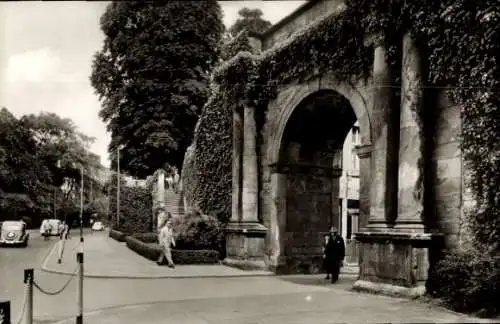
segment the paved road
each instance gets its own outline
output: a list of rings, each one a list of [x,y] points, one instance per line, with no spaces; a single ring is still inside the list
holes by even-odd
[[[50,276],[40,270],[40,265],[56,241],[60,240],[56,237],[52,237],[47,241],[42,238],[38,230],[30,230],[30,238],[28,248],[18,247],[0,247],[0,299],[11,301],[11,305],[12,321],[17,320],[19,314],[22,306],[25,292],[25,288],[23,282],[24,269],[32,268],[35,269],[35,278],[42,286],[54,289],[60,286],[64,276]],[[36,293],[34,302],[36,307],[36,300],[40,294]],[[78,231],[73,231],[73,235],[78,235]],[[87,229],[84,233],[88,232]]]
[[[84,282],[84,309],[88,323],[140,323],[145,320],[149,323],[174,323],[283,323],[386,322],[465,322],[465,318],[410,301],[363,294],[355,294],[348,291],[355,278],[343,276],[338,284],[332,286],[320,276],[310,276],[221,278],[157,279],[108,279],[86,278]],[[23,300],[22,270],[27,267],[38,268],[52,245],[35,234],[28,249],[5,249],[0,251],[0,293],[13,301],[13,321],[17,319]],[[35,289],[34,302],[34,315],[36,324],[54,323],[58,320],[70,319],[68,323],[73,323],[77,309],[76,299],[76,281],[72,280],[63,292],[55,296],[44,295]],[[35,281],[46,290],[54,291],[63,286],[71,276],[52,274],[35,269]],[[75,263],[75,251],[66,251],[64,262]],[[100,314],[104,316],[92,317],[89,313]],[[118,308],[125,306],[128,311]]]

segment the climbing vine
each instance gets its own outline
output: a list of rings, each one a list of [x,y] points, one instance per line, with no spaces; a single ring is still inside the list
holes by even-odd
[[[401,56],[401,36],[409,31],[423,47],[428,62],[427,87],[446,89],[449,98],[461,108],[462,123],[461,146],[467,169],[470,173],[470,184],[476,204],[474,212],[470,214],[471,231],[477,247],[485,247],[493,254],[500,252],[500,193],[498,186],[500,179],[500,106],[499,98],[500,76],[498,64],[500,31],[500,11],[497,0],[411,0],[346,0],[343,13],[329,15],[306,28],[290,39],[259,55],[244,51],[219,66],[214,73],[214,92],[202,115],[195,137],[196,151],[194,164],[200,178],[196,192],[203,197],[203,208],[219,210],[228,217],[230,213],[231,187],[231,115],[233,109],[240,110],[245,103],[257,108],[257,120],[263,120],[269,101],[275,98],[281,85],[297,80],[302,81],[319,74],[332,73],[339,80],[349,82],[353,80],[369,79],[373,63],[373,45],[366,45],[367,35],[380,37],[374,42],[383,42],[388,48],[387,54],[389,62],[394,68],[399,68]],[[393,85],[398,86],[400,79],[396,77]]]
[[[218,218],[221,222],[226,222],[230,218],[231,210],[232,130],[232,111],[223,92],[214,89],[213,94],[206,104],[199,119],[196,129],[193,143],[185,157],[183,171],[184,191],[189,207]]]

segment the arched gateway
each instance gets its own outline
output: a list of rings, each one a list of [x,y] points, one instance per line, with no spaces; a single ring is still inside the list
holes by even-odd
[[[341,172],[340,154],[346,134],[357,120],[360,128],[361,144],[356,148],[360,161],[360,203],[359,232],[355,234],[360,250],[359,260],[360,272],[356,287],[365,289],[412,294],[422,294],[434,253],[439,251],[442,241],[449,246],[459,243],[460,223],[464,198],[463,173],[458,141],[460,125],[459,109],[451,105],[442,92],[425,93],[421,86],[423,78],[419,51],[412,38],[407,35],[401,40],[403,47],[401,97],[397,102],[383,45],[374,44],[373,70],[370,79],[342,82],[329,74],[311,73],[310,79],[280,86],[278,97],[269,104],[263,125],[257,129],[253,107],[246,106],[241,112],[235,111],[233,117],[233,215],[227,229],[227,252],[229,260],[263,260],[268,268],[278,273],[315,273],[321,262],[321,239],[331,224],[338,226],[339,179]],[[253,39],[252,43],[262,51],[270,48],[296,30],[306,26],[311,18],[337,9],[336,1],[309,1],[259,39]],[[414,112],[423,111],[424,104],[434,106],[432,117]]]

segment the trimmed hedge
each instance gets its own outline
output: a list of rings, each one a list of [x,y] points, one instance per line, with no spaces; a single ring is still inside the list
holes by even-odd
[[[477,251],[449,251],[445,256],[436,266],[427,283],[427,290],[430,295],[441,299],[447,306],[456,311],[462,312],[475,313],[479,316],[492,317],[500,314],[500,256],[492,257]]]
[[[126,236],[127,236],[126,234],[122,232],[117,230],[111,229],[109,233],[109,236],[114,239],[120,242],[125,242]]]
[[[153,226],[152,211],[153,202],[151,193],[148,188],[126,186],[123,180],[120,189],[120,224],[115,229],[127,234],[150,232]],[[115,174],[112,179],[110,194],[110,206],[116,206],[116,182],[117,178]],[[116,211],[112,215],[112,224],[116,224]]]
[[[218,252],[213,250],[182,250],[172,249],[172,258],[175,264],[215,264],[219,263],[220,256]],[[146,243],[133,236],[126,237],[127,247],[142,256],[150,260],[155,261],[158,259],[161,253],[162,249],[158,243]]]

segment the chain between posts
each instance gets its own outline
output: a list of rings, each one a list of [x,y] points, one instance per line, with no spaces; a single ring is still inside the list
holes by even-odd
[[[77,266],[74,271],[70,274],[70,277],[66,283],[59,289],[53,292],[51,292],[47,291],[42,288],[34,281],[33,284],[38,290],[44,294],[52,296],[57,295],[64,291],[65,289],[69,284],[75,277],[75,275],[79,267]]]

